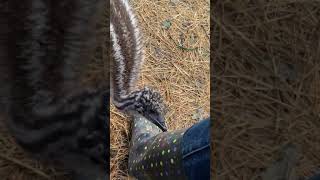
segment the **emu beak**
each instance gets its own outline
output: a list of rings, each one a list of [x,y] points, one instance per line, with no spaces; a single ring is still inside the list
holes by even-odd
[[[157,115],[155,116],[151,116],[150,118],[151,122],[152,122],[156,125],[164,132],[168,131],[167,130],[167,128],[165,122],[165,118],[163,116]]]

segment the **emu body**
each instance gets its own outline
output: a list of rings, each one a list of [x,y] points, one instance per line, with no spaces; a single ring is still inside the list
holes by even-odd
[[[111,53],[112,57],[111,64],[111,80],[110,84],[111,88],[111,94],[114,105],[119,109],[126,113],[131,114],[138,113],[142,115],[159,126],[162,130],[166,131],[165,121],[164,123],[165,107],[161,95],[157,92],[149,88],[145,88],[140,90],[136,90],[136,82],[139,76],[144,60],[144,52],[142,38],[135,15],[127,0],[110,0],[110,9],[111,13],[110,26],[110,36],[112,44]]]
[[[89,81],[91,72],[89,67],[94,63],[103,64],[108,62],[101,54],[107,35],[102,33],[104,28],[103,23],[106,5],[104,0],[66,0],[62,1],[50,0],[35,0],[29,1],[11,0],[6,2],[5,6],[7,18],[7,31],[1,34],[6,38],[1,40],[1,73],[7,75],[2,79],[1,104],[7,107],[8,118],[6,122],[12,134],[19,145],[33,156],[39,159],[52,162],[57,165],[61,165],[75,173],[74,179],[79,180],[90,179],[94,180],[108,177],[109,170],[107,166],[109,159],[109,146],[108,102],[109,96],[108,73],[99,73],[94,75],[97,81]]]

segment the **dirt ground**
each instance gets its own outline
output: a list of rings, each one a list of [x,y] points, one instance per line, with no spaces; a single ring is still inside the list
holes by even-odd
[[[212,108],[214,120],[213,137],[212,179],[227,180],[241,179],[262,180],[277,179],[276,174],[282,174],[284,180],[305,179],[320,170],[320,90],[320,75],[319,71],[320,61],[319,29],[320,21],[320,1],[281,1],[267,0],[251,1],[233,0],[231,1],[213,1],[213,29],[212,34],[213,42],[212,75],[211,80],[214,85],[212,91]]]
[[[166,118],[170,130],[178,129],[191,126],[200,119],[208,117],[210,108],[210,70],[209,66],[210,62],[210,27],[209,23],[210,19],[210,14],[209,0],[201,0],[197,1],[187,0],[170,0],[158,1],[132,0],[131,2],[135,11],[144,37],[146,54],[145,62],[139,82],[139,87],[148,86],[152,87],[160,91],[169,107],[169,112]],[[130,122],[120,113],[112,107],[111,114],[111,179],[116,180],[127,179],[127,165]]]

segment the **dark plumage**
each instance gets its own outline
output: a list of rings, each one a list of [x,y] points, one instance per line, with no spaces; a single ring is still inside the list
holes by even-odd
[[[139,76],[140,70],[144,60],[144,52],[142,39],[140,31],[138,27],[136,18],[131,8],[126,0],[110,0],[111,12],[110,29],[112,46],[111,77],[111,90],[113,102],[117,108],[129,114],[138,113],[142,115],[160,127],[163,131],[167,130],[164,117],[166,111],[165,105],[159,93],[149,88],[145,88],[141,90],[134,90],[135,84]]]
[[[75,173],[74,179],[93,180],[108,177],[109,169],[108,165],[109,159],[109,89],[107,73],[95,74],[96,79],[101,79],[105,81],[88,81],[89,70],[90,64],[98,63],[103,65],[108,62],[101,54],[107,35],[102,33],[107,28],[108,24],[103,25],[106,5],[105,0],[65,0],[61,1],[51,0],[34,0],[30,1],[10,0],[0,6],[6,11],[6,27],[0,35],[6,38],[1,40],[1,56],[0,60],[1,68],[0,76],[7,75],[1,79],[1,104],[8,108],[7,124],[12,134],[20,146],[29,152],[34,157],[62,165],[71,170]]]
[[[123,98],[120,103],[118,102],[116,103],[116,107],[121,110],[127,113],[132,114],[138,113],[155,124],[164,131],[168,131],[165,122],[164,115],[166,114],[167,108],[163,101],[163,100],[160,94],[156,91],[147,87],[143,89],[131,92],[128,96],[124,97]]]

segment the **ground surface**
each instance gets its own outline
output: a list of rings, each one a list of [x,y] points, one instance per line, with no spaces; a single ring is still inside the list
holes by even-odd
[[[214,28],[212,33],[213,41],[213,65],[212,69],[213,97],[212,107],[214,120],[213,139],[213,179],[226,180],[242,179],[247,180],[278,180],[274,175],[279,174],[287,174],[282,178],[289,180],[305,179],[320,169],[320,107],[320,79],[319,68],[320,64],[319,53],[320,47],[319,43],[320,5],[319,1],[284,1],[264,0],[254,1],[233,0],[229,1],[214,1],[212,10],[214,14],[213,19]]]
[[[209,116],[210,99],[209,59],[210,55],[209,38],[209,16],[210,9],[208,0],[201,0],[197,1],[189,0],[171,0],[157,1],[136,0],[131,1],[139,21],[144,38],[145,43],[146,57],[138,87],[150,86],[160,91],[169,107],[170,110],[167,116],[167,123],[170,130],[178,129],[191,126],[200,119],[205,118]],[[120,113],[112,107],[111,114],[111,176],[113,180],[120,179],[127,179],[127,168],[129,129],[129,121]]]

